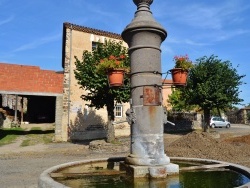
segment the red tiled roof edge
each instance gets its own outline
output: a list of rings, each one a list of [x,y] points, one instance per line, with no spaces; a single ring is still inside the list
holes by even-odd
[[[70,22],[65,22],[64,25],[65,28],[72,28],[74,30],[82,31],[88,33],[104,36],[117,39],[122,40],[122,38],[120,34],[110,32],[102,30],[92,28],[78,25],[69,23]]]
[[[3,91],[7,92],[34,93],[53,93],[62,94],[63,92],[63,74],[52,70],[43,70],[38,66],[20,65],[16,64],[0,63],[0,90]]]

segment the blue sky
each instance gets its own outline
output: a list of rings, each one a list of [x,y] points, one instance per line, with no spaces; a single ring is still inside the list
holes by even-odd
[[[120,34],[123,30],[133,19],[136,8],[132,0],[107,0],[103,1],[99,0],[0,0],[0,62],[39,66],[43,69],[54,70],[62,70],[61,63],[62,35],[62,27],[64,22],[68,22],[79,25],[95,28]],[[239,75],[246,75],[243,81],[247,83],[239,88],[242,90],[240,97],[244,100],[244,104],[250,104],[250,69],[248,57],[250,60],[250,4],[249,0],[223,0],[219,1],[215,0],[154,0],[151,9],[155,18],[168,32],[168,37],[162,44],[162,72],[165,72],[174,66],[173,57],[176,55],[183,55],[188,54],[191,60],[195,60],[203,56],[217,55],[221,60],[229,60],[238,71]]]

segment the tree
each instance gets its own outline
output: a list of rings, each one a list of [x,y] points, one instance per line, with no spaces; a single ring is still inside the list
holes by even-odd
[[[180,89],[176,88],[174,89],[172,89],[172,91],[171,95],[168,96],[168,100],[167,101],[171,104],[172,108],[173,111],[177,111],[180,112],[185,111],[189,111],[197,107],[193,105],[188,105],[185,101],[184,99],[183,101],[182,91]]]
[[[97,48],[92,51],[93,52],[85,51],[83,52],[82,61],[75,57],[76,60],[75,65],[76,63],[75,77],[78,81],[78,83],[82,86],[80,87],[88,92],[81,96],[83,100],[90,101],[90,106],[98,109],[102,108],[106,106],[107,108],[108,119],[107,126],[107,141],[110,142],[115,139],[113,122],[114,120],[114,112],[115,102],[118,103],[127,102],[130,97],[129,80],[126,76],[123,84],[127,87],[117,88],[110,88],[108,84],[107,75],[101,73],[96,70],[97,66],[100,62],[101,59],[107,58],[111,56],[111,55],[117,57],[121,55],[125,55],[124,63],[129,67],[129,59],[128,55],[127,50],[123,45],[122,47],[122,42],[117,42],[109,40],[108,42],[107,40],[103,43],[98,43]]]
[[[231,61],[222,61],[216,56],[213,55],[209,57],[205,56],[197,60],[194,67],[190,70],[187,85],[185,88],[180,89],[182,97],[186,104],[191,105],[197,105],[203,110],[204,114],[204,123],[203,130],[207,132],[210,119],[210,111],[214,108],[221,109],[225,109],[232,106],[234,104],[238,104],[244,100],[239,98],[239,86],[243,84],[242,79],[245,75],[238,75],[236,69],[232,67]]]

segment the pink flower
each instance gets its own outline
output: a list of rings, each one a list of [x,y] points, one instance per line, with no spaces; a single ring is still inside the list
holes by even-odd
[[[116,57],[112,55],[110,55],[109,60],[116,60]]]

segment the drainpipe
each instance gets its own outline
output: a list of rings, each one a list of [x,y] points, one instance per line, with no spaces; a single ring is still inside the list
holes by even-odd
[[[70,102],[71,87],[71,73],[72,65],[71,67],[72,59],[72,24],[70,27],[70,52],[69,67],[69,84],[68,99],[68,130],[70,126],[70,106],[71,100]]]

